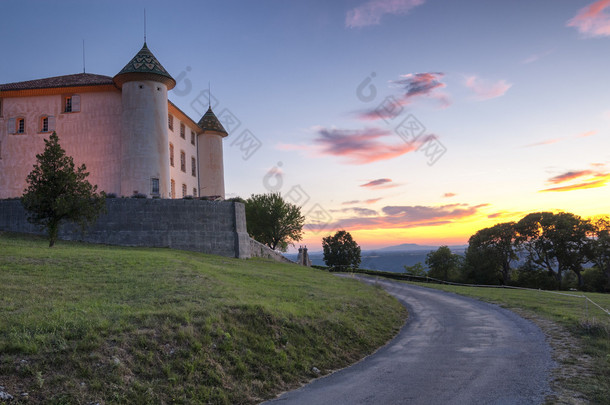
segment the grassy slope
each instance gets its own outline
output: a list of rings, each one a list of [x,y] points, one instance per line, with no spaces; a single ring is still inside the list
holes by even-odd
[[[28,403],[246,403],[253,403],[316,377],[311,368],[316,367],[325,373],[355,361],[382,345],[396,333],[406,315],[402,306],[383,291],[349,279],[340,279],[322,271],[260,260],[241,260],[166,249],[124,248],[61,242],[53,249],[47,249],[45,240],[0,233],[0,385],[17,398],[22,391],[29,394]]]
[[[558,295],[546,292],[491,288],[483,288],[414,283],[420,285],[452,292],[492,302],[508,308],[539,316],[565,327],[575,339],[576,347],[559,348],[555,346],[555,350],[567,350],[571,352],[569,356],[561,356],[565,366],[569,367],[574,366],[581,369],[581,373],[568,377],[559,375],[558,383],[580,393],[584,394],[587,403],[610,404],[610,317],[581,298]],[[606,309],[610,308],[610,294],[584,293],[591,299]],[[588,358],[586,368],[582,368],[581,359]],[[582,292],[565,292],[569,294],[582,295]]]

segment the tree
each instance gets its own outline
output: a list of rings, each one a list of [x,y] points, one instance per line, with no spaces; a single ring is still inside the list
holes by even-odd
[[[517,243],[524,248],[528,254],[528,259],[537,266],[544,269],[554,276],[560,288],[565,271],[573,271],[578,278],[579,287],[583,286],[582,274],[583,266],[588,260],[589,236],[593,228],[589,222],[574,214],[563,212],[555,214],[548,212],[538,212],[527,215],[516,224],[518,234]]]
[[[343,230],[341,230],[336,232],[333,236],[324,237],[322,241],[323,250],[324,254],[323,259],[328,267],[332,267],[339,270],[343,270],[349,268],[357,269],[361,262],[361,251],[360,247],[353,239],[350,233]]]
[[[441,246],[435,251],[429,252],[426,257],[426,264],[429,268],[428,275],[430,277],[448,281],[457,279],[457,274],[462,260],[461,256],[452,253],[450,249],[446,246]]]
[[[422,263],[420,262],[419,262],[411,266],[404,265],[405,273],[405,274],[413,276],[426,277],[427,273]]]
[[[265,194],[253,195],[247,199],[245,207],[247,223],[247,230],[251,237],[275,250],[276,248],[283,252],[287,250],[288,245],[293,243],[302,239],[303,229],[305,218],[301,213],[300,207],[285,201],[278,192]]]
[[[605,275],[606,283],[606,288],[610,290],[610,218],[607,216],[602,216],[591,220],[592,232],[592,236],[589,240],[589,248],[587,252],[590,261],[594,263],[599,270]]]
[[[57,134],[53,132],[48,140],[44,140],[45,148],[42,154],[36,154],[36,164],[27,177],[28,186],[21,199],[22,203],[28,214],[28,221],[39,226],[47,231],[49,242],[49,247],[53,247],[57,238],[60,225],[65,222],[72,222],[78,224],[83,231],[96,220],[98,216],[105,206],[105,196],[104,192],[97,194],[97,186],[92,186],[86,179],[89,174],[84,163],[76,169],[72,157],[66,155],[65,151],[61,148]]]
[[[502,284],[506,285],[510,282],[511,262],[518,258],[514,250],[514,244],[516,240],[517,234],[514,222],[496,224],[489,228],[485,228],[480,230],[469,239],[469,247],[467,253],[467,257],[472,262],[476,256],[481,256],[485,257],[486,265],[494,268],[499,274],[502,280]]]

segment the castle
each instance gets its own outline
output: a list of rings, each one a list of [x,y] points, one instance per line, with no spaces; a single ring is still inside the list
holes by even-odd
[[[144,43],[143,47],[123,69],[113,77],[84,73],[0,85],[0,199],[20,197],[27,186],[26,178],[36,161],[36,154],[42,152],[45,139],[55,130],[62,146],[78,165],[85,163],[90,174],[88,180],[100,190],[120,196],[145,195],[150,198],[225,197],[222,139],[228,135],[210,107],[198,123],[194,121],[168,99],[168,91],[175,87],[176,82]]]

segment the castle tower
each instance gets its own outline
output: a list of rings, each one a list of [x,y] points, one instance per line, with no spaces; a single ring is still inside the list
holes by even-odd
[[[228,135],[228,134],[210,107],[198,123],[199,127],[203,130],[198,136],[199,180],[199,196],[219,196],[225,199],[223,156],[223,150],[222,139]]]
[[[122,91],[122,129],[121,152],[121,195],[128,196],[139,193],[151,196],[169,197],[170,191],[168,121],[168,91],[175,87],[176,82],[163,67],[144,43],[143,47],[134,57],[112,80]]]

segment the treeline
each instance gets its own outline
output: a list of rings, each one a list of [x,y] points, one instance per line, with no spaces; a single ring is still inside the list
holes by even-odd
[[[447,246],[442,246],[437,250],[429,253],[426,258],[427,274],[422,265],[405,267],[407,273],[415,275],[425,275],[447,281],[480,284],[497,284],[546,289],[567,289],[576,288],[587,291],[606,292],[610,291],[610,218],[606,216],[589,219],[584,219],[571,213],[538,212],[529,214],[517,222],[502,223],[477,231],[469,240],[469,246],[463,256],[451,252]]]

